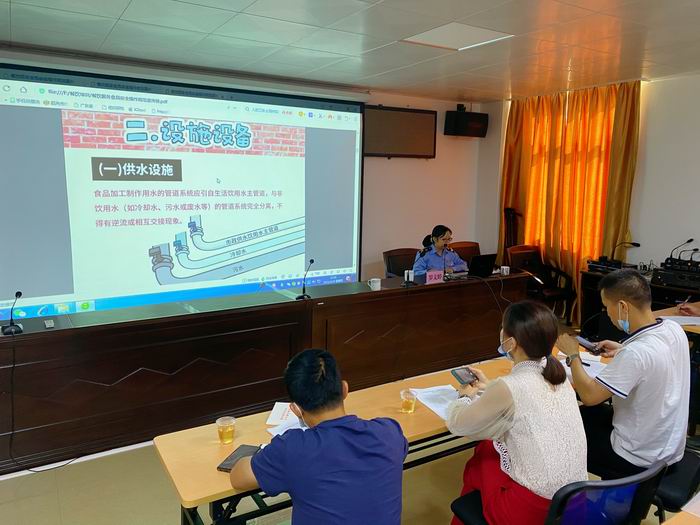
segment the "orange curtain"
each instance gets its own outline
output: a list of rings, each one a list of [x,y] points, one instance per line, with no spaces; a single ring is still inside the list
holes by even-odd
[[[611,255],[614,249],[619,243],[631,240],[628,224],[632,189],[637,157],[639,130],[641,82],[633,82],[620,85],[618,92],[612,140],[612,146],[604,228],[602,253]],[[625,247],[618,247],[615,258],[625,261]]]
[[[521,216],[518,222],[518,243],[540,246],[545,262],[563,270],[573,277],[577,290],[579,272],[587,259],[599,257],[603,246],[604,222],[617,213],[623,213],[626,217],[618,222],[626,230],[629,205],[621,210],[606,210],[611,166],[611,152],[614,148],[623,157],[636,157],[636,136],[632,142],[616,121],[616,109],[621,106],[629,109],[635,102],[628,96],[635,90],[626,83],[512,101],[506,133],[501,196],[502,208],[514,208]],[[628,176],[621,184],[630,190],[634,167],[625,171]],[[616,140],[627,139],[623,147],[616,147],[613,142],[613,128],[616,128]],[[499,245],[502,256],[505,232],[502,220]],[[626,133],[638,134],[638,127],[625,126]],[[619,105],[621,92],[626,99]],[[620,162],[628,169],[631,162]]]

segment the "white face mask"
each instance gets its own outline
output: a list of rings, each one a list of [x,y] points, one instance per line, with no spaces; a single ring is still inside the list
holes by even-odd
[[[498,353],[501,355],[506,356],[509,360],[513,361],[513,357],[511,355],[512,350],[510,351],[506,351],[504,347],[504,343],[508,341],[514,337],[510,337],[503,341],[501,342],[498,348]]]

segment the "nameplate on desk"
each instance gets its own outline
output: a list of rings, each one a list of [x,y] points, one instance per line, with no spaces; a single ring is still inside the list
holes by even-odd
[[[443,281],[443,275],[444,275],[442,271],[428,271],[426,274],[426,284],[431,284],[442,283]]]

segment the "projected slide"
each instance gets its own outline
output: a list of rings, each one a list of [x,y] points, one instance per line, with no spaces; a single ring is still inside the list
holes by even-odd
[[[152,269],[160,285],[179,282],[192,282],[225,279],[292,258],[304,254],[304,242],[303,217],[251,231],[238,233],[226,238],[210,241],[204,241],[200,215],[190,219],[190,235],[194,246],[201,250],[216,251],[221,253],[198,259],[191,259],[185,232],[178,234],[173,244],[176,258],[182,268],[204,270],[191,275],[177,276],[172,273],[174,266],[168,243],[155,246],[149,251],[153,265]],[[300,227],[294,232],[276,236],[278,232]]]
[[[7,318],[7,307],[17,288],[22,290],[26,299],[19,309],[18,318],[76,313],[298,287],[309,257],[318,261],[310,274],[309,285],[354,281],[358,271],[361,108],[358,104],[286,98],[274,95],[213,91],[121,81],[104,82],[70,75],[71,84],[61,84],[67,76],[0,68],[0,118],[17,126],[0,132],[0,152],[8,168],[0,173],[1,187],[10,188],[8,217],[22,217],[24,235],[16,250],[0,253],[0,273],[13,277],[0,282],[0,318]],[[38,246],[52,257],[37,257]]]

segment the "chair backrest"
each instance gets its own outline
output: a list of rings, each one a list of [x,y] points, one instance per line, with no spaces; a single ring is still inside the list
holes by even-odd
[[[398,276],[403,277],[404,271],[412,269],[415,258],[419,250],[415,248],[400,248],[383,252],[383,257],[386,275],[387,277]]]
[[[508,261],[513,269],[526,269],[534,273],[536,273],[542,265],[542,260],[540,254],[539,247],[530,245],[518,245],[507,248]]]
[[[470,241],[459,241],[457,242],[453,242],[449,244],[449,247],[453,249],[460,257],[462,259],[468,263],[470,263],[473,256],[480,255],[480,247],[478,242]]]
[[[657,462],[641,473],[631,476],[614,480],[576,482],[565,486],[558,490],[553,497],[545,525],[571,525],[588,524],[615,525],[638,525],[648,514],[654,495],[666,468],[665,462]]]

